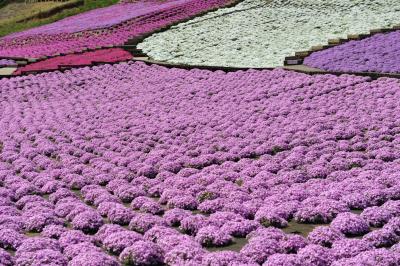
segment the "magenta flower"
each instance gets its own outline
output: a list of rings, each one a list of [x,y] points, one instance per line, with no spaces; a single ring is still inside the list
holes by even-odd
[[[120,255],[119,260],[126,265],[161,265],[164,259],[162,250],[155,244],[151,242],[143,241],[139,241],[124,249]]]
[[[200,229],[197,233],[195,239],[202,245],[207,247],[208,246],[222,246],[230,244],[232,242],[232,238],[229,233],[229,232],[219,228],[215,226],[205,226]]]
[[[331,226],[332,228],[341,232],[346,235],[354,236],[366,234],[369,230],[369,227],[367,223],[359,216],[355,214],[349,212],[347,213],[341,213],[332,221]]]

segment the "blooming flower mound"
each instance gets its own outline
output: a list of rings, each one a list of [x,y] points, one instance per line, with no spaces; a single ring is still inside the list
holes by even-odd
[[[400,2],[395,0],[295,0],[275,0],[271,1],[259,0],[246,0],[234,7],[219,10],[188,22],[180,24],[167,31],[153,35],[138,46],[153,58],[158,60],[184,64],[251,67],[269,67],[282,66],[286,56],[294,56],[295,52],[308,50],[313,46],[326,44],[329,38],[346,38],[348,34],[368,33],[370,29],[389,27],[398,23]]]
[[[400,73],[400,66],[399,62],[400,58],[399,54],[400,48],[399,39],[400,41],[400,31],[396,31],[385,34],[376,34],[371,37],[361,40],[348,42],[344,44],[328,49],[316,52],[305,58],[304,63],[309,66],[331,71],[356,72],[367,72],[390,73]]]
[[[281,265],[344,265],[360,260],[364,262],[385,260],[386,265],[398,265],[400,183],[398,177],[400,156],[398,152],[400,125],[400,81],[383,77],[377,80],[349,75],[309,75],[281,70],[253,70],[232,72],[172,69],[135,62],[125,62],[113,65],[103,65],[0,80],[2,105],[0,111],[0,237],[1,263],[5,265],[116,265]],[[286,233],[277,227],[291,227],[293,223],[319,223],[308,236]],[[233,250],[240,237],[243,245]],[[362,209],[361,215],[352,211],[357,208]],[[363,237],[359,239],[348,238],[354,235]]]
[[[50,56],[62,53],[68,54],[82,51],[86,49],[91,49],[113,45],[123,45],[128,39],[142,35],[191,17],[208,10],[224,6],[232,2],[229,0],[168,0],[166,1],[137,1],[133,3],[124,3],[98,9],[72,16],[57,22],[18,33],[12,34],[0,39],[0,56],[32,58],[37,58],[43,56]]]
[[[132,55],[128,52],[122,49],[118,48],[112,48],[110,49],[105,49],[88,52],[86,52],[79,54],[73,54],[62,56],[55,57],[34,63],[28,65],[20,68],[14,72],[14,76],[15,75],[23,74],[28,72],[37,71],[56,70],[63,66],[65,67],[72,66],[81,66],[90,65],[96,62],[100,62],[111,63],[123,61],[131,59]]]

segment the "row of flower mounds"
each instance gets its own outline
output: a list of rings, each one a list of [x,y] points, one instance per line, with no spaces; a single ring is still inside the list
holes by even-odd
[[[222,7],[216,7],[201,12],[193,16],[188,17],[183,19],[179,19],[171,23],[165,25],[161,27],[139,35],[129,39],[123,46],[117,45],[111,45],[104,47],[100,47],[93,49],[83,49],[82,51],[73,53],[60,53],[55,55],[49,56],[43,56],[39,58],[32,58],[28,59],[17,57],[0,57],[2,59],[19,60],[20,64],[18,64],[18,67],[29,68],[29,65],[55,58],[72,54],[85,54],[86,52],[114,48],[124,48],[134,56],[140,56],[138,57],[146,56],[139,51],[134,49],[138,43],[152,34],[157,33],[168,30],[171,27],[180,23],[185,22],[204,15],[205,14],[214,11]],[[19,76],[20,75],[41,73],[58,70],[61,71],[73,68],[80,67],[84,66],[80,64],[73,65],[72,63],[67,65],[61,65],[56,69],[53,68],[49,69],[38,69],[25,71],[21,71],[17,70],[13,75]],[[231,7],[239,3],[244,0],[232,0],[227,2],[223,7]],[[105,62],[100,61],[96,62],[92,62],[91,64],[84,65],[86,66],[97,65],[107,63],[117,63],[115,62]],[[0,73],[0,78],[5,77],[9,77],[9,75],[4,75],[3,77]],[[111,27],[118,27],[118,23],[117,25]]]
[[[392,246],[392,251],[381,249],[377,251],[394,255],[399,246],[385,240],[386,235],[398,230],[398,218],[389,223],[388,219],[399,212],[400,196],[395,173],[400,155],[394,152],[399,144],[399,127],[385,128],[397,124],[399,115],[396,97],[399,93],[397,80],[384,79],[377,81],[354,76],[335,77],[331,75],[313,76],[281,70],[225,73],[196,70],[187,71],[129,62],[90,68],[73,69],[68,73],[53,73],[2,80],[5,101],[11,104],[4,111],[5,120],[1,141],[2,174],[5,180],[5,194],[14,199],[3,212],[15,217],[10,223],[16,230],[6,229],[16,242],[10,242],[8,237],[0,237],[4,246],[13,244],[17,260],[25,261],[33,256],[36,261],[41,261],[42,249],[51,247],[49,237],[54,237],[65,251],[63,256],[55,244],[52,261],[59,259],[66,265],[66,257],[73,259],[70,266],[111,265],[75,263],[89,258],[75,253],[105,254],[98,247],[118,253],[127,246],[126,253],[136,254],[143,242],[131,243],[146,234],[147,244],[156,242],[170,253],[165,261],[181,259],[178,251],[199,254],[220,258],[227,257],[226,253],[209,253],[198,245],[225,244],[227,233],[242,235],[253,229],[254,221],[242,218],[256,215],[257,211],[242,204],[252,197],[262,197],[267,207],[284,196],[309,200],[299,207],[294,204],[275,206],[296,214],[296,220],[306,222],[330,221],[338,209],[342,213],[348,210],[343,204],[325,198],[347,196],[343,201],[350,206],[363,208],[369,205],[379,205],[390,198],[396,201],[379,208],[368,208],[360,217],[347,213],[332,221],[331,226],[313,230],[308,237],[312,244],[298,253],[301,260],[322,260],[319,264],[305,263],[300,265],[328,265],[328,245],[342,257],[342,249],[364,240],[344,240],[342,232],[356,234],[367,233],[364,218],[372,225],[385,223],[384,228],[368,233],[363,238],[377,246]],[[277,228],[261,229],[249,236],[249,244],[238,253],[229,253],[243,265],[247,261],[240,254],[251,257],[261,263],[271,256],[283,256],[286,262],[296,254],[271,255],[281,248],[290,253],[304,245],[303,237],[283,234]],[[266,226],[271,222],[284,226],[288,217],[274,221],[275,215],[264,208],[259,211],[256,219]],[[34,237],[27,239],[15,230],[39,231],[46,239]],[[192,241],[173,250],[170,246],[174,239]],[[180,223],[186,235],[164,225]],[[161,219],[159,205],[165,203],[170,210]],[[83,233],[97,231],[98,246],[91,245],[92,235]],[[100,214],[116,224],[103,226]],[[211,212],[210,216],[192,214],[191,210]],[[202,144],[200,135],[208,134],[211,140]],[[222,235],[209,234],[216,227],[221,228]],[[239,220],[222,229],[224,221]],[[361,245],[359,250],[350,252],[351,257],[365,248]],[[190,265],[230,265],[224,264],[199,263]],[[131,203],[130,208],[112,201]],[[363,183],[368,189],[350,186]],[[353,220],[357,226],[342,226]],[[125,174],[125,170],[135,172],[124,179]],[[319,156],[329,154],[329,158],[318,160]],[[104,233],[107,228],[122,230]],[[160,250],[154,244],[147,250]],[[43,169],[41,173],[36,176],[34,169]],[[136,214],[132,209],[139,209],[145,213]],[[129,231],[117,224],[128,224]],[[42,216],[49,217],[44,223],[40,223]],[[84,243],[73,247],[74,240]],[[345,174],[349,171],[354,174],[354,179]],[[269,262],[265,265],[291,265],[274,263]],[[129,151],[135,146],[141,149],[134,152]],[[334,170],[343,171],[327,177]],[[256,206],[257,201],[249,201],[250,206]],[[383,171],[367,172],[378,167]],[[62,226],[57,226],[64,221],[72,221]],[[270,183],[262,184],[266,179],[274,180]],[[189,265],[177,262],[168,265]],[[28,248],[34,241],[36,249]],[[225,118],[224,128],[218,127]],[[39,209],[41,213],[28,217]],[[60,221],[53,213],[63,216]],[[63,171],[56,171],[59,163]],[[153,142],[149,136],[158,136]],[[178,140],[169,144],[169,138]],[[299,165],[307,172],[297,170]],[[315,202],[317,213],[312,212]],[[217,211],[228,206],[225,212]],[[192,142],[198,149],[191,149]],[[257,249],[266,246],[273,249]],[[270,242],[275,235],[278,240]],[[291,132],[300,132],[292,137]],[[350,119],[340,119],[344,115]],[[230,173],[225,176],[220,171]],[[37,192],[36,196],[27,195]]]
[[[363,76],[369,76],[375,79],[381,77],[400,78],[400,73],[370,72],[364,72],[342,71],[329,71],[311,67],[304,64],[304,60],[309,56],[315,52],[319,52],[325,50],[353,41],[360,41],[371,37],[377,34],[387,33],[396,31],[400,30],[400,24],[390,28],[380,29],[376,29],[370,30],[370,34],[356,34],[348,35],[347,39],[334,39],[328,40],[328,45],[316,46],[307,51],[302,51],[296,52],[294,56],[289,56],[285,58],[284,64],[286,69],[288,69],[304,73],[313,74],[333,74],[337,75],[344,74],[351,74]]]

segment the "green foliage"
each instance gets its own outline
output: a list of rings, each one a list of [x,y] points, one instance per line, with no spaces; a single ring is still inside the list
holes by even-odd
[[[84,5],[62,11],[50,17],[42,19],[36,19],[25,22],[17,23],[13,21],[8,22],[0,25],[0,37],[13,33],[36,27],[54,22],[62,19],[66,17],[78,14],[87,11],[94,9],[108,6],[120,2],[117,0],[85,0]],[[2,3],[7,4],[10,0],[0,0],[0,8],[2,7]]]
[[[6,5],[11,1],[7,0],[0,0],[0,8],[5,6]]]

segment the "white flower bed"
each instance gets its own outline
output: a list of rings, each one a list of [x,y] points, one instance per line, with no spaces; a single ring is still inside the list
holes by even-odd
[[[337,38],[346,38],[347,34],[366,33],[371,29],[388,27],[400,23],[400,0],[277,0],[273,1],[263,0],[246,0],[237,6],[216,11],[182,24],[173,27],[169,30],[152,36],[144,40],[138,47],[155,59],[170,62],[190,64],[259,67],[271,67],[283,65],[284,57],[292,55],[297,51],[307,50],[316,45],[326,44],[328,39]]]

